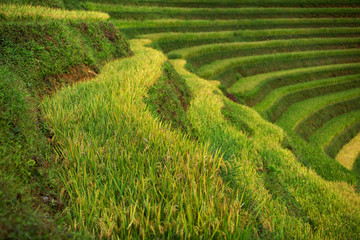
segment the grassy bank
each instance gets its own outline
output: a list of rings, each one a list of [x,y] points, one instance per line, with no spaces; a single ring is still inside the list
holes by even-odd
[[[54,11],[63,18],[67,13],[62,10],[55,10],[37,7],[18,7],[25,9],[37,19],[40,13],[35,10],[51,14],[46,16],[47,22],[27,22],[27,12],[16,12],[16,19],[8,16],[5,21],[0,21],[0,47],[2,51],[0,58],[0,76],[1,80],[0,103],[0,120],[1,124],[0,131],[1,199],[0,238],[37,238],[41,239],[54,238],[75,238],[74,232],[68,235],[61,213],[65,206],[60,199],[62,185],[59,180],[54,163],[58,158],[53,149],[52,135],[44,122],[42,113],[38,108],[43,97],[50,94],[65,85],[91,78],[97,75],[102,64],[115,57],[124,57],[130,54],[129,45],[112,24],[92,21],[103,19],[97,17],[89,22],[81,22],[88,13],[80,12],[74,12],[71,18],[73,22],[63,21],[56,21],[57,17],[52,15]],[[7,20],[17,20],[12,22]]]

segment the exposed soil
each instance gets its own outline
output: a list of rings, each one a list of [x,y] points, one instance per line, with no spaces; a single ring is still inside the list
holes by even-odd
[[[59,89],[65,85],[72,84],[83,81],[93,78],[97,76],[97,70],[93,69],[88,66],[84,65],[86,64],[80,64],[82,65],[77,65],[71,68],[65,73],[58,75],[49,76],[44,78],[44,82],[46,83],[47,87],[46,91],[42,96],[48,95],[53,93],[58,89]]]

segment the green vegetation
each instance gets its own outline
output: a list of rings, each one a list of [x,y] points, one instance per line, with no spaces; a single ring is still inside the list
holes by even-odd
[[[278,239],[360,239],[360,164],[357,137],[360,130],[360,50],[360,2],[353,0],[262,0],[178,0],[54,0],[3,0],[0,7],[0,238],[9,239]]]
[[[72,20],[93,21],[97,21],[106,20],[110,17],[108,14],[100,12],[82,11],[71,11],[51,8],[39,6],[23,5],[5,4],[0,4],[0,20],[10,21],[39,20],[51,20],[55,19],[62,20]]]
[[[142,99],[147,90],[162,74],[161,67],[167,58],[157,51],[142,47],[143,41],[133,42],[134,58],[109,63],[96,80],[65,89],[52,98],[44,100],[44,107],[49,125],[55,133],[58,142],[62,147],[66,166],[61,174],[71,201],[67,215],[75,229],[84,232],[90,231],[98,236],[108,238],[112,236],[136,238],[147,238],[152,236],[181,237],[190,237],[239,236],[246,233],[246,213],[242,209],[238,191],[229,191],[220,178],[218,170],[222,165],[220,158],[211,156],[201,145],[197,146],[178,132],[172,132],[168,127],[153,119]]]
[[[292,83],[290,79],[295,79],[300,76],[317,73],[330,72],[335,72],[343,70],[349,71],[360,66],[359,63],[352,63],[348,64],[341,64],[323,65],[314,67],[298,68],[287,70],[271,72],[255,75],[240,79],[227,90],[231,93],[237,95],[239,98],[244,97],[251,98],[256,95],[261,93],[260,92],[261,87],[276,81],[277,80],[283,78],[288,82]],[[262,111],[260,106],[258,110]]]
[[[46,22],[24,22],[25,18],[16,19],[16,22],[0,22],[0,80],[0,162],[1,174],[0,209],[0,238],[13,239],[36,238],[40,239],[75,238],[75,233],[68,233],[61,213],[65,206],[63,200],[60,200],[62,184],[57,173],[61,166],[53,164],[59,160],[52,148],[56,145],[52,140],[52,133],[48,130],[39,106],[43,97],[53,92],[64,85],[93,77],[104,62],[112,58],[128,56],[130,52],[127,42],[115,28],[112,24],[101,22],[56,21],[56,16],[48,15],[51,19]],[[47,8],[33,7],[24,7],[35,16],[34,11],[62,11],[62,19],[67,12],[61,10],[51,10]],[[89,13],[77,12],[80,20]],[[75,15],[68,16],[74,21]]]
[[[334,137],[338,135],[345,129],[360,120],[360,111],[354,111],[352,112],[346,113],[334,118],[327,122],[319,129],[315,132],[309,137],[309,141],[315,144],[324,149],[331,142]]]
[[[229,20],[192,20],[170,19],[148,20],[141,21],[129,20],[112,20],[113,23],[125,34],[129,37],[133,38],[139,35],[145,34],[167,32],[193,32],[216,31],[223,31],[245,29],[243,30],[256,29],[265,29],[288,28],[313,28],[317,27],[325,28],[329,26],[338,27],[358,27],[360,22],[355,18],[290,18],[286,19],[251,19]]]
[[[168,53],[169,58],[181,58],[185,59],[211,53],[229,51],[233,52],[241,50],[252,50],[269,48],[273,51],[274,48],[283,47],[288,47],[290,48],[315,45],[332,45],[338,44],[343,47],[343,45],[348,45],[352,43],[359,44],[360,38],[311,38],[309,39],[280,40],[265,41],[259,42],[243,42],[225,43],[211,44],[198,46],[190,48],[180,49],[172,51]]]
[[[357,135],[360,130],[360,122],[358,118],[358,121],[354,123],[349,126],[342,132],[338,135],[326,146],[324,150],[330,157],[335,158],[336,156],[345,144],[343,143],[347,143]]]
[[[346,100],[326,107],[319,110],[310,116],[305,120],[298,124],[295,130],[302,138],[307,139],[319,128],[326,122],[330,120],[334,117],[339,116],[345,113],[353,111],[360,109],[359,100],[360,98],[355,98],[350,100]]]
[[[151,0],[132,0],[128,1],[120,0],[91,0],[91,2],[104,3],[109,3],[125,5],[132,5],[161,6],[188,7],[209,7],[207,8],[222,7],[227,8],[252,6],[261,7],[316,7],[331,6],[335,7],[342,6],[357,6],[360,4],[354,0],[331,0],[318,0],[314,1],[298,0],[289,2],[282,0],[265,0],[267,1],[251,0],[233,1],[225,0],[227,1],[211,0],[200,0],[196,1],[190,0],[173,1]]]
[[[316,58],[321,57],[329,57],[341,55],[350,56],[357,56],[360,54],[360,50],[356,49],[347,49],[343,50],[306,51],[274,54],[269,54],[256,56],[252,56],[233,58],[222,60],[215,61],[209,64],[205,65],[198,69],[197,73],[198,75],[208,79],[212,79],[216,76],[230,69],[238,67],[245,64],[251,64],[262,63],[270,61],[279,61],[281,60],[286,61]]]
[[[360,88],[356,88],[349,90],[327,95],[319,97],[311,98],[297,103],[290,106],[286,112],[277,120],[277,124],[282,127],[286,129],[294,129],[299,123],[305,119],[310,115],[320,109],[326,106],[340,102],[352,99],[360,96]]]
[[[359,134],[355,137],[344,146],[339,152],[336,157],[336,160],[342,164],[345,167],[350,170],[354,170],[357,174],[360,174],[359,161],[360,147],[359,149],[360,139],[360,134]]]
[[[294,8],[227,8],[183,8],[161,7],[133,6],[128,6],[113,4],[87,3],[86,6],[89,10],[98,11],[104,11],[109,13],[111,17],[118,19],[154,19],[171,18],[196,19],[211,19],[215,18],[220,19],[258,18],[277,18],[281,17],[285,18],[314,17],[360,17],[360,10],[357,8]]]
[[[185,82],[177,73],[170,64],[165,64],[164,67],[163,74],[149,91],[148,93],[148,97],[145,102],[150,106],[150,109],[153,113],[155,117],[160,116],[161,121],[166,122],[171,122],[173,127],[182,129],[186,133],[191,133],[192,129],[189,120],[187,119],[186,112],[191,99],[191,94],[189,89]]]
[[[306,231],[308,237],[312,235],[311,225],[323,229],[324,225],[319,224],[314,218],[308,216],[314,214],[318,210],[324,214],[321,204],[327,203],[314,201],[315,200],[325,199],[314,195],[320,194],[321,190],[314,185],[322,181],[316,180],[310,184],[312,173],[305,170],[304,174],[297,175],[303,171],[295,170],[299,165],[280,145],[284,137],[281,130],[264,121],[256,112],[244,106],[238,105],[225,99],[217,89],[218,83],[205,81],[184,69],[185,62],[181,60],[173,60],[174,68],[186,79],[190,87],[194,92],[195,97],[188,111],[188,115],[193,127],[201,139],[210,141],[210,149],[215,150],[220,148],[224,156],[234,170],[229,172],[228,178],[232,181],[231,187],[245,189],[244,202],[246,207],[257,208],[259,203],[264,211],[259,211],[259,219],[264,228],[258,225],[256,229],[263,229],[261,237],[276,238],[285,238],[290,237],[287,233],[292,233],[301,239]],[[326,169],[333,172],[327,174],[328,178],[334,178],[348,181],[353,183],[357,181],[346,172],[344,173],[342,169],[336,172],[337,175],[331,176],[337,170],[332,167]],[[302,203],[302,194],[306,192],[308,201]],[[223,108],[226,108],[226,115],[229,121],[223,115]],[[279,221],[286,218],[286,222]],[[273,226],[276,230],[270,231]],[[294,221],[298,224],[290,224]],[[287,210],[283,211],[285,205]],[[311,178],[303,179],[306,176]],[[272,225],[275,221],[277,225]]]
[[[349,75],[333,78],[328,79],[324,79],[302,83],[294,84],[273,90],[263,101],[254,107],[258,112],[266,114],[268,119],[272,121],[276,120],[276,116],[280,116],[286,109],[291,103],[295,103],[303,99],[322,95],[355,87],[359,85],[360,73],[355,75]],[[307,93],[304,91],[308,91]]]

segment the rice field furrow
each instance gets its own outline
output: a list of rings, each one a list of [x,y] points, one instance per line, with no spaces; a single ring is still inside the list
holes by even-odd
[[[359,174],[360,172],[358,166],[359,163],[357,161],[359,160],[360,154],[360,133],[345,145],[341,149],[336,156],[336,160],[342,164],[345,167],[350,170],[354,170]]]
[[[332,72],[336,73],[338,71],[352,72],[360,67],[360,63],[351,63],[349,64],[341,64],[327,65],[312,67],[300,68],[281,71],[271,72],[252,76],[243,78],[238,81],[231,87],[228,90],[230,93],[238,96],[241,98],[246,98],[250,99],[257,95],[262,86],[270,85],[274,81],[274,87],[281,86],[285,86],[293,83],[297,83],[298,81],[291,82],[291,80],[300,78],[301,76],[305,76],[313,74],[320,74],[327,73],[331,74]],[[281,80],[280,84],[276,83]],[[282,78],[285,81],[281,81]],[[301,81],[305,80],[300,80]]]
[[[336,136],[325,146],[324,150],[326,154],[335,159],[337,155],[346,144],[347,143],[351,141],[356,135],[360,133],[360,119],[358,119],[358,120],[345,128],[340,134]]]
[[[335,93],[319,97],[317,97],[298,102],[290,106],[285,113],[281,115],[281,116],[276,122],[276,124],[284,128],[284,129],[288,129],[292,130],[296,128],[303,122],[313,114],[322,109],[335,104],[351,100],[360,98],[360,88],[355,88],[350,90]]]
[[[356,8],[278,8],[230,8],[226,9],[218,8],[184,8],[162,7],[130,6],[111,4],[87,3],[86,6],[89,10],[107,12],[112,18],[121,19],[136,19],[138,20],[149,19],[180,18],[185,19],[233,19],[260,18],[309,18],[348,17],[352,18],[360,16],[360,9]]]
[[[231,20],[190,20],[172,19],[150,20],[138,21],[132,20],[112,20],[113,23],[123,32],[130,37],[134,37],[138,35],[147,34],[166,32],[195,32],[241,30],[271,29],[298,28],[325,28],[330,26],[335,27],[359,27],[360,24],[357,18],[294,18],[288,19],[253,19]]]
[[[255,56],[241,57],[215,61],[209,64],[203,66],[198,69],[197,74],[202,77],[208,79],[212,79],[218,75],[232,69],[248,64],[264,63],[269,64],[269,63],[283,60],[284,62],[289,61],[293,61],[319,58],[345,56],[354,57],[359,55],[360,51],[359,49],[347,49],[343,50],[335,50],[313,51],[296,52],[275,54],[270,54]]]
[[[356,111],[352,111],[345,113],[333,118],[325,123],[322,127],[316,130],[308,139],[309,142],[315,144],[320,147],[320,148],[325,149],[330,142],[338,135],[339,135],[348,127],[354,124],[355,123],[360,121],[360,110],[354,110]]]
[[[128,6],[126,5],[135,6],[150,6],[167,7],[208,8],[230,8],[253,7],[314,7],[320,8],[323,7],[355,7],[360,5],[356,0],[336,0],[328,1],[330,0],[310,1],[298,0],[289,2],[289,1],[280,0],[264,1],[254,0],[232,1],[174,1],[144,0],[129,1],[119,0],[116,1],[112,0],[92,0],[89,2],[102,3],[115,3],[121,5]]]
[[[360,86],[360,74],[355,74],[332,78],[315,80],[302,83],[294,84],[287,86],[278,88],[273,90],[270,94],[266,96],[264,100],[255,106],[254,109],[263,114],[267,116],[270,121],[276,121],[279,116],[292,104],[312,97],[328,94],[333,92],[342,91],[359,86]]]
[[[353,38],[309,38],[303,39],[279,40],[275,40],[255,42],[239,42],[227,43],[209,44],[197,46],[189,48],[179,49],[169,52],[168,55],[171,58],[181,58],[185,59],[197,57],[203,55],[207,56],[212,53],[215,54],[224,55],[223,52],[228,53],[234,52],[244,56],[244,52],[242,51],[248,50],[247,55],[258,55],[260,51],[264,49],[268,49],[273,52],[277,52],[283,48],[289,51],[296,51],[296,49],[308,46],[321,47],[327,46],[335,48],[337,46],[345,48],[351,48],[351,46],[356,46],[360,45],[360,38],[355,37]]]
[[[318,129],[322,127],[325,123],[329,121],[333,118],[339,116],[348,112],[355,111],[360,109],[360,98],[356,98],[352,99],[346,99],[342,102],[334,103],[336,104],[329,105],[319,110],[311,115],[306,119],[296,126],[295,130],[303,139],[308,140],[311,135]]]
[[[342,83],[334,84],[331,86],[324,86],[307,89],[300,91],[294,92],[287,95],[282,98],[277,102],[264,114],[270,122],[275,122],[285,111],[286,113],[287,108],[293,104],[296,104],[297,102],[305,100],[314,97],[318,97],[337,92],[343,91],[354,88],[360,86],[360,78],[357,76],[353,81]]]

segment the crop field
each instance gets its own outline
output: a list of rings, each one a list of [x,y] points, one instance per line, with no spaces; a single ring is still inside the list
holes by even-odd
[[[0,186],[8,186],[6,191],[0,191],[0,238],[23,238],[27,235],[46,238],[99,239],[360,239],[360,2],[353,0],[168,0],[59,0],[52,2],[40,0],[36,4],[26,0],[6,0],[0,6],[0,46],[5,50],[0,55],[0,105],[0,121],[5,127],[0,129],[0,177]],[[25,208],[38,210],[22,213]]]

